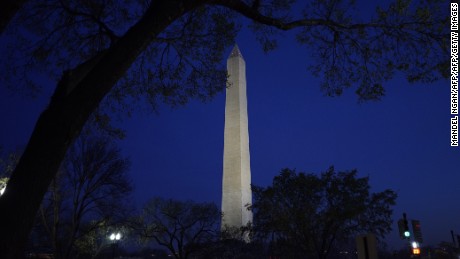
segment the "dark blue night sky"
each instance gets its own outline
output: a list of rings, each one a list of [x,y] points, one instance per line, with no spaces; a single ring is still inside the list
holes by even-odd
[[[285,167],[294,168],[298,171],[321,173],[333,164],[338,170],[358,169],[359,176],[369,176],[372,191],[381,191],[390,187],[399,194],[394,212],[393,232],[386,238],[391,247],[398,248],[405,244],[398,237],[396,222],[405,211],[410,219],[420,219],[425,243],[435,245],[442,241],[451,241],[450,230],[460,233],[460,148],[450,147],[450,94],[449,81],[444,80],[431,84],[409,84],[402,78],[396,78],[386,83],[386,96],[379,102],[359,103],[351,88],[341,97],[328,98],[320,91],[319,80],[313,77],[307,69],[311,54],[308,50],[295,44],[294,38],[288,34],[281,38],[278,49],[265,55],[249,31],[242,30],[238,37],[237,42],[246,62],[252,182],[256,185],[265,186]],[[222,172],[224,124],[224,93],[220,93],[209,103],[192,102],[176,109],[161,106],[159,114],[137,114],[123,121],[120,126],[126,130],[127,136],[120,144],[124,154],[132,159],[131,175],[135,186],[134,198],[138,207],[150,198],[156,196],[186,200],[211,201],[220,204]],[[0,91],[0,110],[3,123],[0,129],[0,144],[6,151],[23,147],[26,143],[40,112],[46,105],[50,95],[43,94],[37,100],[11,94],[2,87]]]
[[[407,84],[403,78],[395,79],[387,83],[387,96],[380,102],[358,103],[352,89],[339,98],[326,97],[319,91],[319,81],[307,73],[305,61],[309,54],[300,48],[294,48],[290,40],[283,41],[279,49],[266,56],[251,38],[243,34],[237,40],[247,65],[248,103],[252,180],[255,185],[267,186],[283,167],[295,168],[299,171],[320,173],[333,164],[339,171],[357,168],[361,176],[369,176],[373,192],[389,188],[395,190],[399,196],[394,213],[395,222],[405,211],[409,218],[421,220],[425,243],[436,244],[443,240],[450,240],[450,230],[460,231],[460,209],[456,197],[460,192],[460,148],[450,147],[449,81],[441,81],[430,85],[416,84]],[[129,135],[122,147],[133,160],[133,176],[136,180],[136,196],[139,201],[155,195],[186,199],[220,202],[222,169],[224,114],[224,94],[222,93],[209,103],[203,104],[194,102],[183,108],[172,110],[166,108],[158,115],[136,117],[126,123]],[[399,234],[395,231],[388,236],[389,243],[396,247],[405,245],[398,239]]]

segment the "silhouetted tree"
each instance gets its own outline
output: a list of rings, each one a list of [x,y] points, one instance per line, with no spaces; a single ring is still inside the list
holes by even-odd
[[[158,244],[168,249],[175,258],[182,259],[188,258],[199,250],[203,250],[203,245],[209,244],[217,239],[219,235],[219,226],[221,217],[221,213],[215,204],[211,203],[196,203],[191,201],[181,202],[183,201],[168,200],[160,198],[154,198],[147,203],[144,207],[141,219],[141,238],[148,241],[153,240]]]
[[[247,242],[240,238],[238,239],[234,238],[230,239],[223,238],[211,243],[203,244],[201,249],[192,255],[190,258],[197,259],[260,259],[264,259],[269,258],[269,253],[268,255],[263,243],[255,242]]]
[[[122,157],[120,150],[115,145],[112,139],[96,134],[82,134],[70,149],[57,176],[52,182],[39,210],[40,224],[37,226],[43,228],[48,243],[54,253],[55,258],[72,258],[79,253],[89,254],[97,252],[101,245],[100,240],[108,240],[108,231],[125,219],[130,210],[126,203],[132,189],[127,173],[128,173],[130,163],[128,159]]]
[[[264,240],[270,244],[272,252],[283,258],[302,258],[309,256],[320,258],[325,258],[338,242],[346,242],[357,234],[370,232],[375,233],[378,237],[382,237],[391,230],[392,207],[395,203],[396,195],[393,191],[387,190],[380,192],[371,193],[367,177],[357,177],[357,171],[336,172],[332,167],[320,175],[313,174],[297,173],[293,170],[283,169],[280,174],[274,178],[272,185],[264,188],[253,186],[254,202],[252,208],[254,212],[254,234],[256,238]]]
[[[441,76],[448,77],[448,11],[441,2],[420,0],[416,4],[406,0],[399,0],[378,9],[374,17],[363,21],[359,20],[358,9],[353,8],[356,1],[338,0],[287,1],[281,0],[254,1],[232,0],[175,0],[129,1],[86,1],[30,0],[17,12],[18,22],[9,24],[14,32],[10,37],[23,34],[31,37],[21,42],[13,42],[12,47],[5,50],[1,69],[3,77],[19,76],[23,81],[9,80],[15,86],[34,83],[31,65],[54,76],[57,82],[52,98],[38,120],[26,148],[9,181],[6,192],[0,199],[0,212],[0,228],[6,235],[0,235],[0,255],[6,258],[18,257],[30,231],[36,213],[51,181],[56,175],[67,150],[80,133],[86,121],[106,97],[126,101],[120,105],[107,101],[115,107],[125,108],[127,102],[145,98],[155,106],[159,101],[174,105],[186,103],[191,96],[206,99],[225,88],[226,74],[222,60],[225,52],[233,42],[239,27],[240,15],[254,22],[251,27],[266,51],[276,47],[276,40],[271,36],[275,31],[297,29],[297,39],[311,50],[316,62],[311,69],[315,75],[323,77],[322,89],[329,95],[340,95],[343,89],[357,85],[356,92],[361,99],[379,99],[384,93],[383,83],[400,70],[412,81],[433,81]],[[18,52],[31,55],[24,59],[7,56]],[[99,117],[105,122],[108,116],[103,112]],[[27,62],[20,65],[14,61],[20,60]],[[9,82],[7,77],[1,82]]]

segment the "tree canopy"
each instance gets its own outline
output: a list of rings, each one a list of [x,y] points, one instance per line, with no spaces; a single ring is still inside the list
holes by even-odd
[[[369,177],[358,177],[356,170],[338,172],[331,166],[327,171],[318,175],[314,174],[298,173],[290,169],[283,169],[279,176],[275,177],[271,186],[261,187],[253,186],[254,202],[252,209],[254,213],[254,234],[257,239],[261,239],[271,244],[273,254],[290,258],[297,258],[301,255],[308,255],[319,258],[327,258],[328,254],[340,243],[345,243],[358,234],[370,232],[381,238],[391,230],[392,218],[392,207],[395,203],[396,193],[388,189],[381,192],[370,192]]]
[[[154,107],[161,101],[174,105],[186,103],[189,98],[198,97],[204,99],[211,97],[225,86],[225,72],[222,61],[228,46],[232,44],[242,23],[239,14],[251,19],[250,27],[266,51],[276,48],[276,36],[279,31],[294,30],[299,43],[310,49],[316,63],[310,67],[311,72],[322,79],[321,87],[328,96],[340,95],[345,89],[353,87],[360,100],[379,100],[385,93],[384,83],[398,71],[403,73],[409,81],[431,81],[448,76],[448,14],[447,1],[417,1],[403,0],[377,5],[374,16],[362,15],[358,2],[350,0],[309,1],[302,3],[295,1],[202,1],[172,1],[164,8],[175,7],[190,8],[142,46],[143,50],[132,57],[126,72],[119,75],[110,96],[121,102],[146,98]],[[21,61],[6,65],[4,76],[16,85],[15,75],[23,77],[22,84],[36,85],[31,77],[30,68],[38,70],[59,80],[63,72],[92,59],[114,46],[127,35],[128,30],[139,22],[154,5],[163,1],[132,1],[129,5],[121,1],[49,1],[45,3],[38,1],[29,1],[20,11],[16,18],[21,27],[11,25],[15,40],[7,55],[10,61],[22,57]],[[86,70],[92,66],[87,63]],[[18,45],[19,38],[22,44]]]
[[[39,219],[36,229],[42,243],[53,251],[55,258],[72,258],[79,254],[88,254],[93,252],[89,244],[91,240],[94,247],[96,242],[100,237],[106,240],[107,236],[97,237],[95,233],[99,234],[127,219],[131,209],[127,202],[132,188],[128,175],[130,161],[122,156],[120,151],[109,137],[87,132],[80,136],[72,146],[66,156],[59,172],[52,182],[48,191],[44,198],[38,214]],[[85,249],[79,249],[82,244],[86,244]]]
[[[7,42],[1,50],[2,60],[0,64],[2,87],[30,86],[37,82],[35,72],[40,71],[55,79],[56,83],[50,103],[40,116],[25,150],[9,181],[4,194],[0,199],[0,210],[9,212],[0,214],[0,227],[6,235],[0,235],[0,253],[6,258],[15,258],[25,242],[42,199],[56,174],[67,150],[79,134],[92,113],[97,113],[104,122],[111,116],[104,108],[127,109],[142,98],[154,106],[161,102],[176,105],[186,103],[189,98],[206,99],[225,87],[226,75],[223,62],[225,52],[233,42],[242,23],[241,17],[247,17],[252,23],[251,27],[265,50],[276,48],[276,31],[294,30],[299,42],[310,49],[316,63],[311,68],[312,72],[323,79],[322,88],[327,95],[340,95],[344,89],[354,87],[360,100],[375,100],[384,95],[384,83],[400,71],[411,81],[431,81],[448,75],[448,12],[444,1],[426,0],[415,1],[397,0],[377,8],[374,16],[360,18],[357,2],[351,0],[305,1],[281,0],[215,0],[89,1],[0,1],[2,13],[0,24],[1,38]]]
[[[143,240],[154,240],[157,244],[165,247],[176,258],[188,258],[198,251],[203,250],[203,246],[207,245],[216,240],[219,235],[219,227],[221,216],[220,211],[214,203],[197,203],[190,201],[179,201],[168,199],[152,198],[144,207],[141,217],[141,222],[140,235]]]

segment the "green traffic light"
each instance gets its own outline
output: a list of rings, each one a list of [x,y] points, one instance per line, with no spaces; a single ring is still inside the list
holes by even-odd
[[[410,237],[410,232],[409,231],[405,231],[404,234],[405,237]]]

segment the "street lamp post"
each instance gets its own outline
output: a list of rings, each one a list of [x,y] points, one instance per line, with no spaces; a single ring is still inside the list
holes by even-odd
[[[115,249],[117,245],[119,240],[120,240],[122,236],[120,232],[113,232],[109,237],[110,241],[111,239],[112,245],[112,258],[115,258]]]

